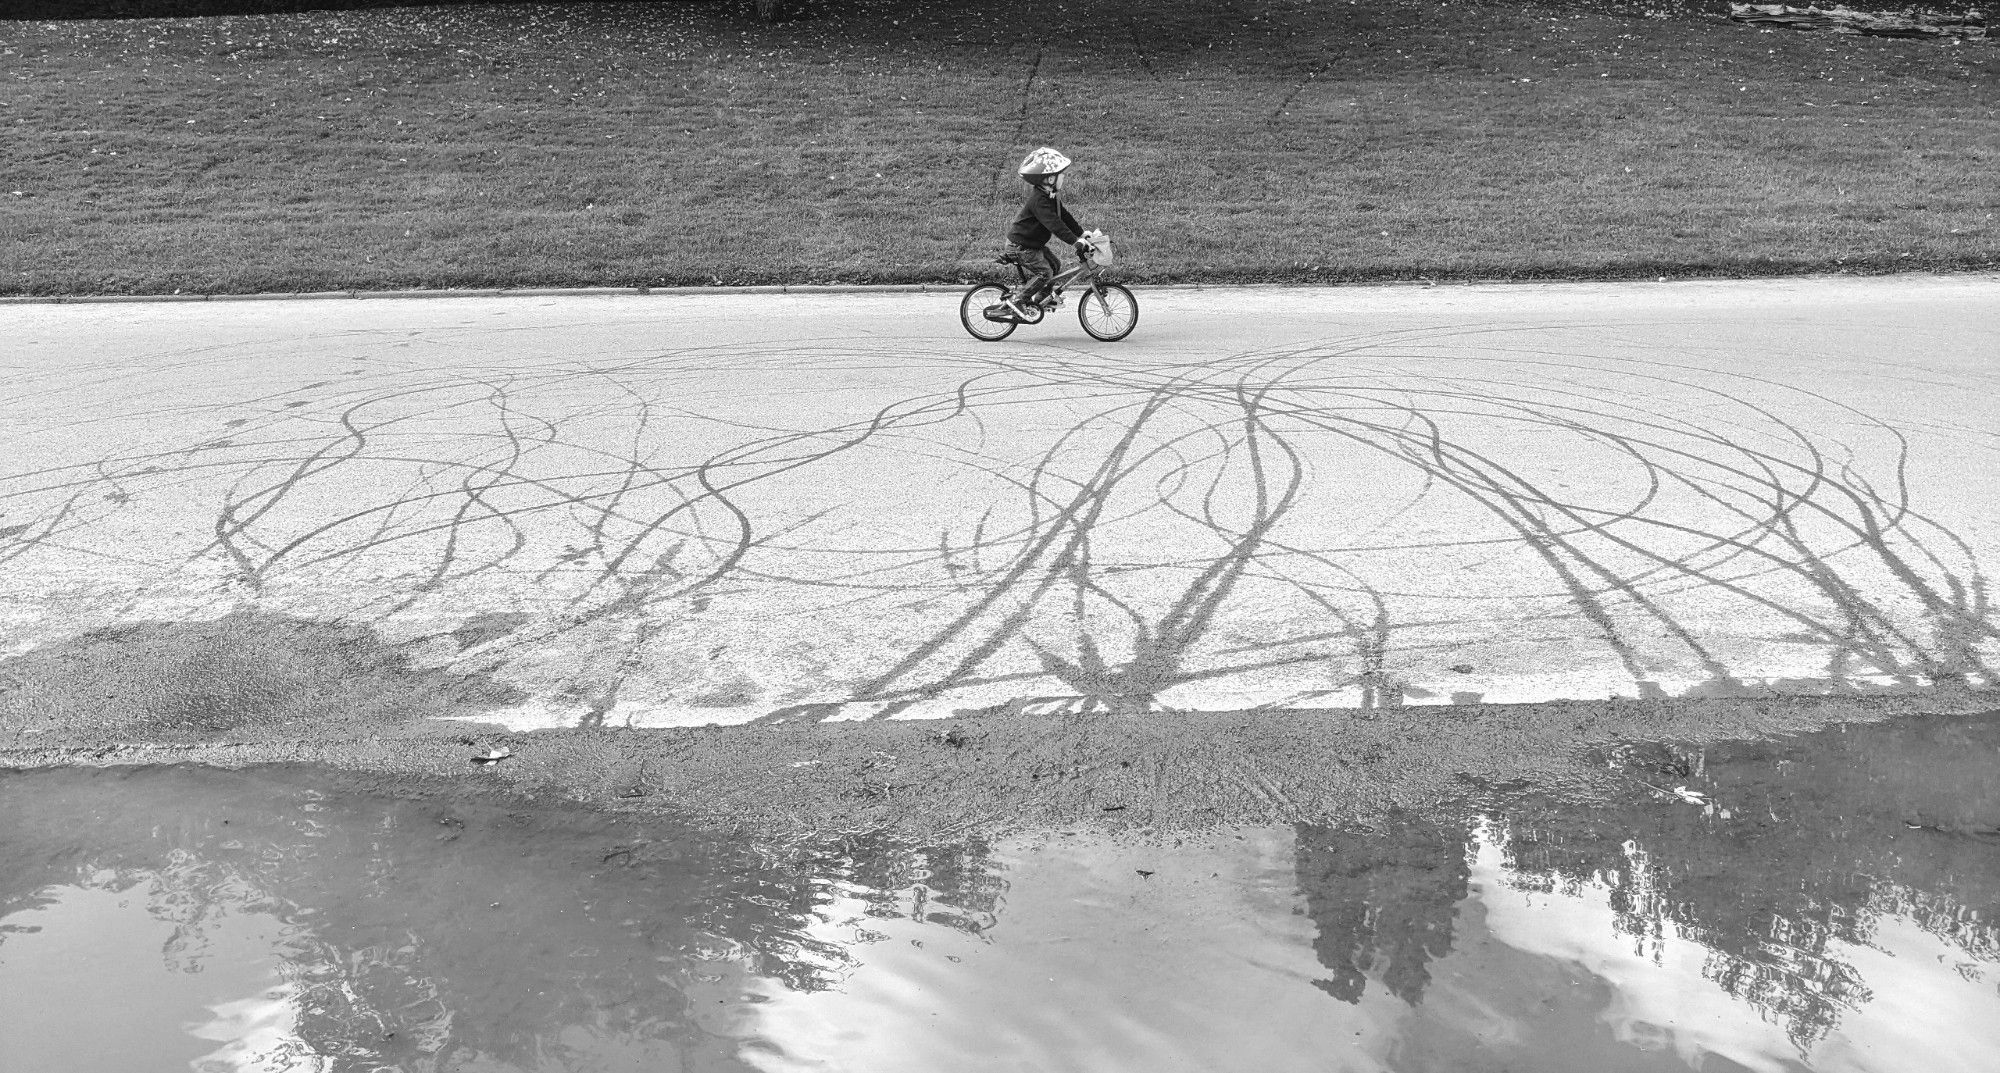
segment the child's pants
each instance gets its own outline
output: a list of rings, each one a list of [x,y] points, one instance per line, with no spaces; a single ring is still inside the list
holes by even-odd
[[[1039,248],[1029,248],[1009,243],[1009,252],[1029,275],[1029,279],[1021,295],[1025,300],[1039,300],[1050,287],[1050,280],[1061,270],[1061,262],[1057,255],[1046,246]]]

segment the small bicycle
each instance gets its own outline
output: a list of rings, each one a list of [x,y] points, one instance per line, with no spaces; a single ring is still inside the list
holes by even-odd
[[[1102,342],[1124,339],[1136,326],[1139,314],[1135,297],[1125,286],[1103,280],[1103,269],[1114,261],[1110,240],[1100,231],[1085,232],[1087,247],[1078,266],[1055,276],[1050,291],[1037,303],[1027,307],[1027,317],[1018,317],[1003,303],[1028,284],[1030,278],[1024,266],[1011,254],[997,259],[997,263],[1014,265],[1018,281],[1013,289],[998,283],[978,284],[967,291],[961,302],[961,320],[968,333],[983,341],[1003,340],[1022,323],[1039,323],[1046,314],[1060,308],[1065,290],[1073,284],[1086,284],[1077,308],[1079,322],[1086,332]]]

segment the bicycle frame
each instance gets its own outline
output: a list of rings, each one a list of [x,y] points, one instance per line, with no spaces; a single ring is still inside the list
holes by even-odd
[[[1108,236],[1093,231],[1090,243],[1080,243],[1078,265],[1066,271],[1056,271],[1047,276],[1047,290],[1031,303],[1022,298],[1032,288],[1039,289],[1042,277],[1027,266],[1040,270],[1056,258],[1046,250],[1032,251],[1037,261],[1027,261],[1028,251],[1011,252],[995,260],[1016,267],[1015,285],[1007,286],[1004,275],[972,286],[961,298],[959,315],[968,333],[985,342],[994,342],[1011,334],[1017,324],[1040,324],[1049,313],[1062,306],[1064,293],[1072,287],[1081,288],[1076,313],[1084,331],[1099,341],[1115,342],[1128,336],[1137,322],[1137,304],[1128,288],[1107,278],[1115,256]]]
[[[1061,295],[1069,285],[1081,279],[1091,281],[1102,275],[1103,270],[1096,262],[1088,258],[1082,258],[1080,264],[1075,267],[1059,273],[1051,277],[1051,285],[1048,292],[1043,298],[1044,302]],[[1017,262],[1013,262],[1018,278],[1016,293],[1029,284],[1029,275],[1024,266]]]

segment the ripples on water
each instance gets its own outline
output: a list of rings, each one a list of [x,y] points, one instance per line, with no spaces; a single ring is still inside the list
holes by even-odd
[[[1457,820],[1394,815],[1372,830],[1304,825],[1162,841],[1058,831],[926,847],[867,837],[772,842],[552,804],[363,792],[313,769],[48,771],[0,777],[0,1069],[102,1071],[920,1070],[1922,1070],[2000,1070],[2000,779],[2000,721],[1928,718],[1752,745],[1619,747],[1601,755],[1632,790],[1621,802],[1573,806],[1522,787],[1472,787]]]

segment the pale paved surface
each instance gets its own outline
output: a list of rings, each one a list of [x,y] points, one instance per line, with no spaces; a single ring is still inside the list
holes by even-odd
[[[506,718],[519,725],[638,724],[942,714],[997,705],[1234,708],[1863,688],[1984,669],[2000,656],[1980,565],[2000,553],[2000,280],[1991,276],[1702,284],[1143,291],[1140,330],[1123,344],[1093,343],[1067,311],[998,345],[964,336],[950,295],[696,296],[9,307],[0,310],[0,651],[20,652],[111,623],[209,618],[242,608],[371,625],[425,663],[488,672],[533,698]]]

